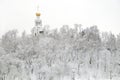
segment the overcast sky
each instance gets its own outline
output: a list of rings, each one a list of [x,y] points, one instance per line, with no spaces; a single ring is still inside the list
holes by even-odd
[[[18,29],[19,32],[26,30],[27,33],[30,33],[32,27],[34,27],[34,19],[36,18],[35,13],[37,9],[37,5],[39,5],[41,14],[42,14],[41,17],[43,24],[44,25],[49,24],[51,28],[55,28],[58,27],[58,28],[65,24],[72,26],[77,23],[83,25],[83,28],[88,27],[94,25],[98,25],[98,28],[102,31],[110,31],[114,33],[114,34],[118,34],[120,31],[120,0],[0,0],[0,36],[9,30],[16,29]]]

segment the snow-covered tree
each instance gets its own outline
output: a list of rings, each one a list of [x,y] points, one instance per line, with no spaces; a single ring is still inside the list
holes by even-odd
[[[5,35],[2,36],[2,46],[7,53],[14,52],[16,52],[18,43],[17,40],[17,30],[10,30],[12,31],[8,31]]]
[[[28,35],[25,31],[22,34],[22,36],[17,36],[17,32],[18,31],[14,30],[9,31],[3,35],[1,40],[0,43],[0,80],[63,80],[67,79],[68,80],[72,80],[83,79],[83,76],[86,80],[95,79],[112,79],[115,77],[119,77],[120,75],[120,58],[119,60],[120,54],[120,45],[119,47],[120,41],[120,36],[114,37],[116,36],[111,33],[102,33],[102,36],[100,36],[100,33],[97,27],[98,26],[92,26],[89,28],[83,29],[81,28],[81,24],[76,24],[75,23],[74,28],[70,28],[68,25],[64,25],[59,29],[52,29],[50,30],[47,25],[44,28],[44,34],[35,36],[31,35],[33,34]]]

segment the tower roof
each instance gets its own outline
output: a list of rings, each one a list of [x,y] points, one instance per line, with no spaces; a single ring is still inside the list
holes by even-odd
[[[36,12],[36,16],[41,16],[40,12]]]
[[[37,9],[36,16],[41,16],[39,9],[39,6],[37,6]]]

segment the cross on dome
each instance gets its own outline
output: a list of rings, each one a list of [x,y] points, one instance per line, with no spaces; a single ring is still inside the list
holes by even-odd
[[[37,6],[37,9],[36,16],[41,16],[41,15],[39,11],[39,6]]]

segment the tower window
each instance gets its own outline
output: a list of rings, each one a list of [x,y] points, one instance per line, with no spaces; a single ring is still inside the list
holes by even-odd
[[[35,35],[36,37],[36,32]]]
[[[39,33],[44,33],[44,31],[39,31]]]

